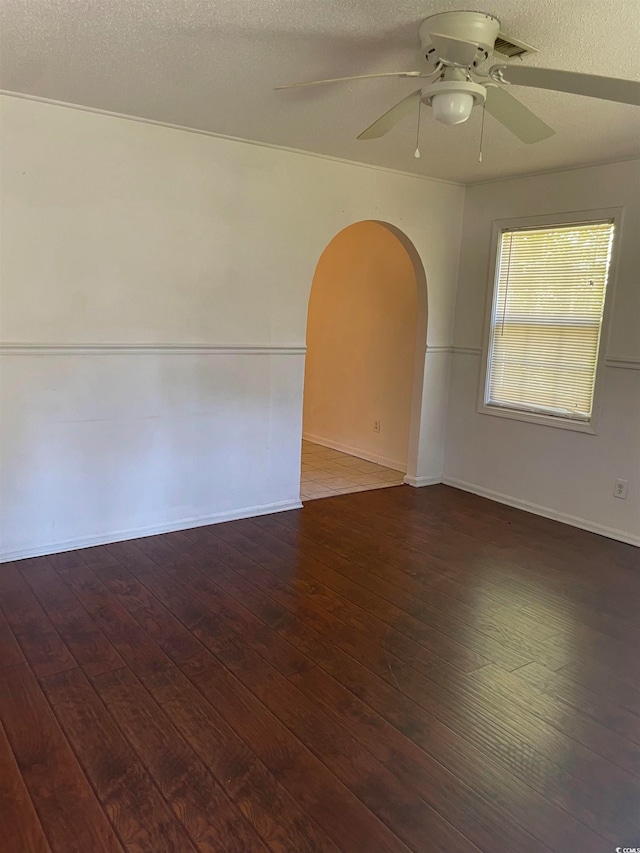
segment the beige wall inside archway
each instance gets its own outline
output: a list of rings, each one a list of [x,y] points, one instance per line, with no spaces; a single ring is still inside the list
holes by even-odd
[[[414,262],[398,237],[385,224],[365,220],[345,228],[327,246],[318,263],[312,285],[308,312],[303,421],[304,437],[371,459],[406,472],[409,445],[419,312],[418,287]],[[374,431],[374,421],[380,421],[380,433]]]

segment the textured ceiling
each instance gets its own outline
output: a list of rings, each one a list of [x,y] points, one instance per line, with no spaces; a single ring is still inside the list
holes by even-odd
[[[421,138],[422,160],[414,160],[415,122],[410,117],[383,139],[358,142],[356,135],[415,86],[414,80],[369,80],[275,93],[274,85],[333,76],[422,68],[417,32],[420,19],[440,11],[467,8],[470,0],[395,0],[183,0],[0,0],[1,84],[3,89],[416,173],[465,182],[633,157],[639,154],[640,108],[565,94],[513,87],[511,91],[556,129],[556,136],[535,145],[524,145],[488,115],[485,122],[484,163],[477,162],[481,114],[477,109],[466,124],[451,128],[436,124],[424,108]],[[524,58],[530,64],[640,80],[640,1],[633,0],[473,0],[476,8],[500,18],[503,32],[539,47],[540,53]]]

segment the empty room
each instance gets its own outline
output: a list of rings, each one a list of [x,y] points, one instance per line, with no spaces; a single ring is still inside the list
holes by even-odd
[[[0,0],[0,853],[638,853],[640,844],[640,10],[638,0],[495,0],[470,11],[465,0],[251,3],[246,0]]]

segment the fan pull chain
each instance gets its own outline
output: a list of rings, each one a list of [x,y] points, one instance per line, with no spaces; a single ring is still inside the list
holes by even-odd
[[[417,126],[416,141],[416,148],[414,154],[414,159],[420,159],[421,155],[419,148],[420,129],[421,115],[421,110],[422,102],[420,98],[418,108]]]
[[[484,124],[485,118],[485,107],[483,104],[482,111],[481,129],[480,138],[480,144],[478,160],[479,164],[483,162],[483,154],[482,150],[483,144]]]

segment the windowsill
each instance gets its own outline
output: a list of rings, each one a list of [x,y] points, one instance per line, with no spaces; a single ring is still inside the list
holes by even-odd
[[[589,422],[573,420],[530,412],[485,405],[479,405],[478,413],[536,424],[549,427],[596,435],[597,431],[594,414]]]

